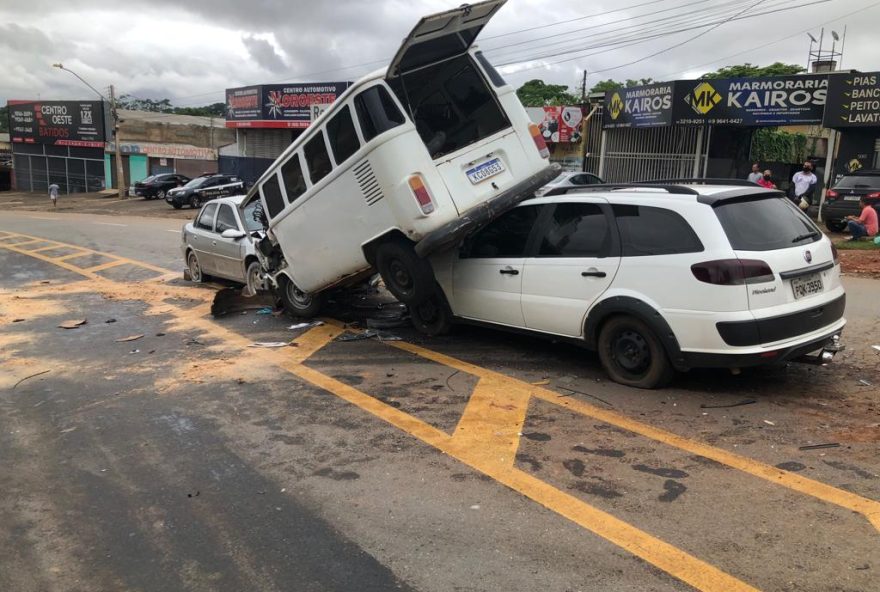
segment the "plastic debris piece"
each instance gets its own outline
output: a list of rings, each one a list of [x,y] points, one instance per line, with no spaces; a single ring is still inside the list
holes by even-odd
[[[140,350],[138,349],[133,349],[128,353],[133,354],[140,353]]]
[[[20,384],[25,381],[31,378],[45,374],[51,371],[49,370],[43,370],[45,371],[38,372],[25,377],[16,382],[12,389],[13,391]]]
[[[335,341],[343,342],[364,340],[373,338],[378,336],[378,332],[370,330],[359,333],[351,333],[347,332],[342,334],[335,339]]]
[[[256,314],[259,315],[269,315],[273,312],[271,308],[269,307],[264,307],[257,310]]]
[[[118,321],[114,318],[110,318],[106,320],[105,319],[105,323],[109,324],[117,322]]]
[[[701,404],[700,407],[704,409],[724,408],[728,408],[746,405],[753,404],[757,402],[755,399],[744,399],[735,403],[727,404],[712,405],[708,404]]]
[[[767,420],[763,420],[764,423],[771,426],[775,426],[776,425],[774,422]]]
[[[117,339],[116,338],[115,342],[128,342],[137,340],[145,336],[142,334],[137,334],[135,335],[131,335],[123,338]]]
[[[78,428],[76,427],[72,427],[61,430],[60,433],[64,434],[72,432],[76,430]]]
[[[58,325],[59,328],[68,329],[75,329],[87,323],[87,319],[81,319],[77,320],[67,320]]]
[[[822,449],[833,448],[841,447],[839,443],[824,443],[820,444],[800,446],[798,449],[802,451]]]
[[[860,385],[867,386],[873,386],[873,384],[869,381],[865,379],[861,379],[858,381]]]
[[[315,327],[324,325],[324,323],[320,321],[314,321],[310,322],[303,322],[292,325],[288,327],[288,330],[296,330]]]
[[[27,319],[21,318],[17,318],[12,320],[12,323],[17,323],[25,321]]]
[[[251,344],[248,347],[271,348],[277,348],[291,346],[297,346],[297,344],[293,342],[255,342]]]

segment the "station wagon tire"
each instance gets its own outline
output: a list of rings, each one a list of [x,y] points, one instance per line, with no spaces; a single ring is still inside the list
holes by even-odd
[[[186,260],[188,270],[190,274],[190,278],[193,283],[201,283],[205,281],[205,276],[202,271],[197,255],[194,251],[189,251]]]
[[[196,195],[192,195],[190,199],[190,206],[192,209],[196,209],[201,207],[202,203],[200,197]]]
[[[317,294],[307,294],[298,289],[292,281],[285,277],[281,279],[279,287],[284,308],[294,316],[299,317],[310,318],[316,316],[320,311],[323,304],[323,295],[319,293]]]
[[[844,221],[833,221],[829,220],[825,222],[825,224],[827,229],[832,232],[838,232],[836,233],[842,232],[846,229],[847,225]]]
[[[422,334],[433,337],[448,333],[452,325],[452,314],[444,296],[438,292],[419,303],[408,307],[412,324]]]
[[[250,296],[255,296],[258,292],[257,286],[259,285],[262,268],[258,260],[251,260],[247,266],[245,275],[246,281],[246,287]]]
[[[651,389],[665,386],[675,375],[662,344],[656,335],[644,321],[631,316],[616,316],[607,321],[601,329],[598,341],[598,352],[603,366],[613,381],[637,388]]]
[[[430,264],[416,254],[412,244],[402,240],[385,242],[376,249],[376,265],[386,287],[397,299],[406,304],[418,303],[426,300],[431,297],[435,289],[435,282]]]

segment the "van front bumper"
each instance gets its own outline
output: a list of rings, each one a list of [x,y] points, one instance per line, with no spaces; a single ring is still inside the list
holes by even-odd
[[[422,258],[455,245],[473,232],[481,228],[521,202],[534,196],[535,191],[559,175],[561,168],[558,164],[552,164],[503,192],[463,213],[459,217],[424,236],[415,246],[415,253]]]

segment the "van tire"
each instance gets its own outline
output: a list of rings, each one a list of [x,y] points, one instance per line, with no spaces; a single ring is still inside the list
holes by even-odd
[[[446,298],[438,288],[433,295],[419,303],[408,307],[412,324],[420,333],[432,337],[447,334],[452,326],[452,314]]]
[[[603,366],[612,380],[624,385],[646,389],[660,388],[669,383],[674,376],[674,370],[660,340],[645,322],[638,318],[627,315],[613,316],[602,326],[598,341],[598,353]]]
[[[298,289],[290,279],[285,276],[279,281],[280,294],[284,308],[291,314],[296,317],[310,318],[316,316],[320,311],[322,307],[324,298],[322,293],[312,294],[307,294]]]
[[[376,250],[376,266],[387,288],[397,299],[406,304],[418,303],[428,299],[433,293],[435,289],[435,282],[432,269],[428,261],[421,258],[415,253],[413,244],[404,240],[392,240],[379,245]]]

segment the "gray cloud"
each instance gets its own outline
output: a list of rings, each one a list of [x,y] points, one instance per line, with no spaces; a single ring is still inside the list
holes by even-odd
[[[242,37],[242,41],[254,61],[263,68],[272,72],[280,72],[285,71],[287,67],[282,57],[276,51],[272,44],[265,40],[246,35]]]

